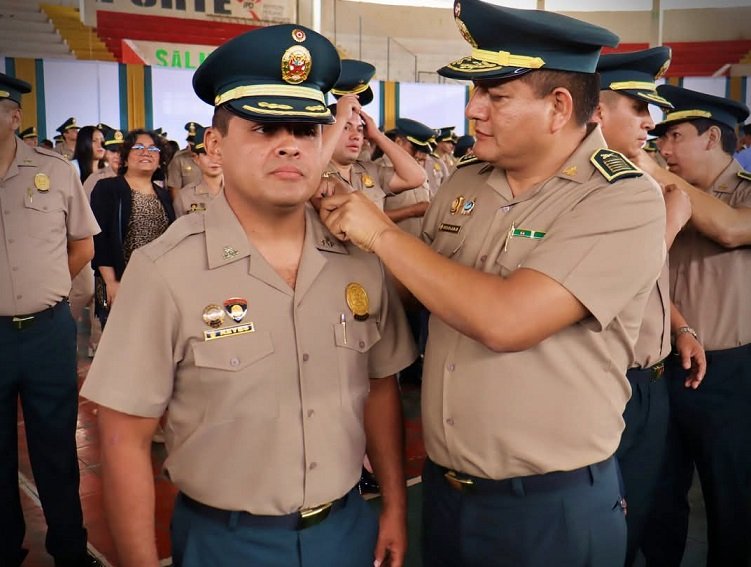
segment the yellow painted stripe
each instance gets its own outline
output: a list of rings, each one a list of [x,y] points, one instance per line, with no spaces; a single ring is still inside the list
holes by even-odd
[[[666,83],[675,86],[681,86],[681,77],[676,77],[672,76],[666,78]]]
[[[728,87],[729,93],[729,98],[736,101],[746,102],[743,99],[743,81],[744,77],[738,76],[731,76],[729,79],[729,83]]]
[[[468,120],[468,126],[466,134],[475,136],[475,120]],[[468,86],[467,105],[473,96],[475,87],[473,83]]]
[[[32,89],[31,93],[22,95],[22,118],[21,131],[32,126],[37,126],[37,102],[36,93],[37,89],[35,60],[26,58],[15,58],[15,73],[16,78],[26,81],[31,85]]]
[[[395,81],[384,81],[382,95],[384,98],[384,115],[382,118],[384,126],[384,130],[387,130],[395,128],[395,121],[397,116],[396,99],[396,90],[397,86]]]
[[[137,64],[126,64],[127,87],[128,109],[128,129],[144,128],[146,124],[145,94],[144,66]]]

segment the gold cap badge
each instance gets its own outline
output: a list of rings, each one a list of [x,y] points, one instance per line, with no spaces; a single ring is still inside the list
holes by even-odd
[[[37,173],[34,178],[34,184],[37,190],[41,192],[47,192],[50,188],[50,178],[44,173]]]
[[[350,282],[345,289],[345,296],[347,305],[353,314],[355,319],[359,321],[365,321],[369,316],[369,302],[367,293],[363,286],[356,282]]]
[[[294,45],[286,50],[282,57],[281,65],[282,67],[282,79],[286,82],[292,84],[299,84],[307,80],[312,66],[312,59],[309,51],[304,47],[300,45]]]
[[[375,184],[373,178],[371,177],[367,174],[363,174],[362,176],[362,180],[363,184],[366,188],[372,188]]]

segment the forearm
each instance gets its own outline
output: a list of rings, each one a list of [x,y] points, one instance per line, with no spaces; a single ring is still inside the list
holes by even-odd
[[[159,563],[155,539],[154,504],[154,479],[151,463],[150,438],[134,443],[126,441],[123,436],[110,432],[106,427],[101,429],[102,478],[105,510],[108,520],[108,525],[114,541],[121,567],[156,567]],[[100,408],[101,413],[107,408]]]
[[[403,149],[383,134],[379,132],[374,139],[371,138],[391,161],[394,169],[394,174],[390,181],[389,188],[392,192],[399,192],[421,186],[426,181],[427,177],[424,168],[411,156]]]
[[[93,259],[94,251],[93,238],[91,237],[85,239],[68,241],[67,249],[68,257],[68,265],[71,278],[73,278]]]
[[[371,380],[370,392],[365,404],[364,422],[367,441],[367,452],[380,486],[383,499],[384,511],[402,515],[406,514],[406,489],[404,471],[403,417],[398,387],[395,376]]]
[[[394,222],[399,222],[406,219],[416,217],[423,217],[430,203],[426,202],[421,202],[399,208],[385,211],[386,215]]]
[[[115,272],[114,268],[110,266],[99,266],[98,269],[100,274],[106,285],[110,285],[114,284],[118,282]]]
[[[686,320],[672,301],[670,303],[670,319],[671,333],[674,335],[679,328],[689,326]]]

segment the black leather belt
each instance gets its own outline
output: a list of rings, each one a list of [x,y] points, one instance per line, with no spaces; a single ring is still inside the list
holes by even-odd
[[[573,487],[579,485],[590,485],[595,477],[604,469],[612,464],[613,456],[605,461],[570,471],[556,471],[543,474],[497,480],[482,478],[451,470],[436,464],[431,463],[442,471],[447,484],[453,489],[460,492],[483,494],[518,494],[520,490],[526,493],[538,493]]]
[[[664,375],[665,369],[664,361],[661,361],[647,368],[633,368],[628,370],[626,374],[627,378],[632,382],[637,383],[645,383],[654,382],[661,379]]]
[[[43,320],[48,320],[53,318],[55,313],[65,304],[67,304],[67,298],[65,298],[55,305],[39,312],[31,314],[11,316],[0,316],[0,324],[13,326],[12,327],[17,330],[23,330],[31,326],[35,322]]]
[[[279,516],[265,515],[257,515],[242,511],[233,511],[215,508],[197,501],[181,492],[179,496],[188,508],[205,518],[228,525],[236,524],[246,527],[271,528],[294,531],[307,529],[321,523],[333,513],[345,506],[349,493],[338,499],[322,505],[306,509],[293,513]]]

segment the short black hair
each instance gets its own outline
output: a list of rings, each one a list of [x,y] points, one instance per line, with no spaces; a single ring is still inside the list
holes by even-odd
[[[559,87],[567,89],[573,98],[573,115],[576,125],[585,126],[590,120],[599,102],[600,88],[599,73],[584,73],[543,69],[539,69],[524,74],[516,79],[527,83],[538,97],[543,98]]]
[[[737,146],[737,136],[734,130],[727,125],[707,118],[700,118],[689,121],[696,129],[699,135],[704,134],[707,130],[713,126],[719,127],[721,134],[721,143],[722,149],[726,154],[733,155]]]
[[[163,167],[162,159],[164,154],[164,144],[161,137],[153,131],[142,129],[136,129],[128,132],[124,139],[120,149],[120,153],[121,159],[118,171],[118,175],[124,175],[127,170],[127,163],[129,155],[139,135],[147,135],[151,137],[154,143],[153,145],[160,149],[160,155],[159,168]]]

